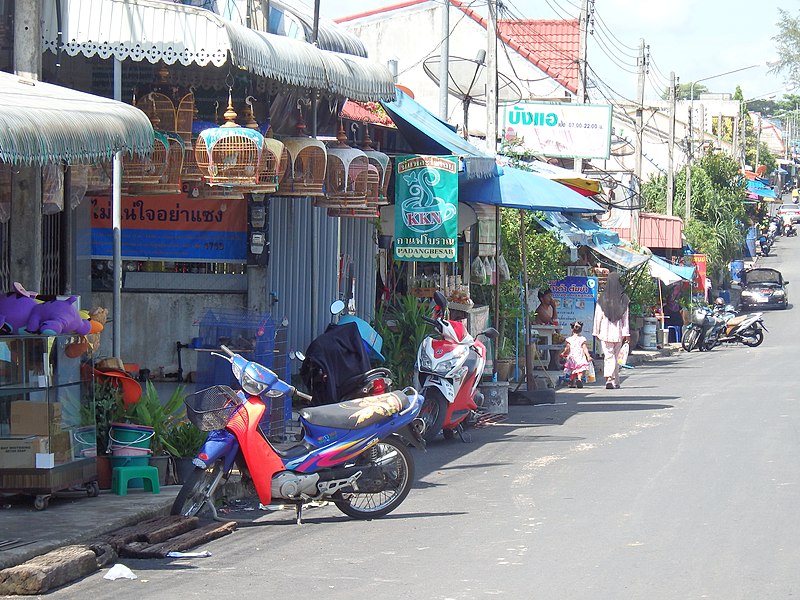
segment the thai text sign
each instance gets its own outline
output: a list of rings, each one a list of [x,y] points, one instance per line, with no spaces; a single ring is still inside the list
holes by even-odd
[[[582,335],[587,338],[588,344],[592,348],[592,333],[594,313],[598,290],[598,279],[594,277],[586,277],[570,276],[558,281],[551,282],[549,286],[557,309],[558,319],[563,333],[568,336],[570,329],[570,324],[576,321],[584,322]]]
[[[518,138],[525,149],[533,153],[556,157],[599,158],[608,159],[610,155],[612,112],[611,106],[582,104],[529,102],[514,105],[505,109],[503,125],[506,139]]]
[[[122,197],[121,232],[122,258],[130,260],[162,260],[228,262],[245,262],[247,258],[247,203],[243,200],[225,200],[193,199],[181,194],[170,195]],[[113,253],[112,209],[110,198],[92,198],[92,258],[110,258]]]
[[[686,255],[687,264],[696,266],[694,286],[702,293],[705,300],[708,300],[707,295],[708,295],[707,282],[707,256],[703,254]]]
[[[458,158],[454,156],[400,156],[396,162],[394,258],[401,261],[453,262],[457,260],[458,208]]]

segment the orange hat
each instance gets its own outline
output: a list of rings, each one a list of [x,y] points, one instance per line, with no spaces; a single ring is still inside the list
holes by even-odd
[[[104,378],[110,378],[116,388],[121,386],[124,406],[127,410],[132,405],[137,403],[141,399],[142,391],[140,383],[123,371],[115,370],[111,369],[103,371],[97,369],[93,370],[97,379],[103,382]]]

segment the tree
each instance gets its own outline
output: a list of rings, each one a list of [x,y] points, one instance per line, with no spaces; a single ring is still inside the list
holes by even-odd
[[[771,73],[784,75],[794,87],[800,86],[800,17],[792,17],[788,11],[779,8],[778,34],[772,38],[776,45],[775,47],[779,58],[770,68]]]
[[[691,91],[692,93],[691,83],[682,83],[676,86],[676,100],[691,100]],[[694,99],[696,99],[702,94],[708,93],[709,91],[708,87],[702,84],[695,84],[693,92],[694,92]],[[662,99],[667,100],[670,98],[668,86],[662,94]]]

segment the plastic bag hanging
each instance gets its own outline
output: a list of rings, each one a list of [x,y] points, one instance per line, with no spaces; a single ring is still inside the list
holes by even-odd
[[[486,273],[483,261],[480,257],[476,257],[472,262],[471,267],[471,275],[474,280],[475,284],[485,284],[486,277]]]
[[[493,272],[491,264],[488,257],[484,257],[484,261],[485,277],[484,282],[487,286],[493,283]]]
[[[510,281],[510,271],[506,260],[501,254],[497,262],[498,270],[498,275],[501,282]]]
[[[42,168],[42,214],[49,215],[55,214],[63,210],[64,206],[64,174],[61,164],[49,163]]]
[[[68,204],[70,209],[77,208],[85,196],[88,189],[89,168],[85,165],[70,165],[69,170],[69,191]]]

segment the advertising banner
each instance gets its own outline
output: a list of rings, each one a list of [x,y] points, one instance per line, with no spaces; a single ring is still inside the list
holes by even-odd
[[[562,103],[524,102],[505,108],[503,125],[506,139],[518,138],[526,150],[536,154],[542,154],[554,157],[568,157],[608,159],[610,155],[610,148],[612,121],[612,110],[610,105],[597,105]]]
[[[556,307],[559,323],[561,327],[561,332],[565,337],[571,335],[570,324],[577,320],[583,322],[583,330],[582,334],[587,340],[588,347],[592,349],[593,341],[592,334],[594,314],[598,291],[598,279],[594,277],[585,277],[571,276],[549,284]]]
[[[167,260],[205,262],[247,262],[247,203],[243,200],[211,200],[193,199],[181,194],[170,195],[122,197],[121,256],[127,260]],[[113,254],[113,236],[110,198],[91,198],[92,208],[92,237],[91,248],[92,258],[111,258]]]
[[[397,261],[455,262],[457,258],[458,211],[458,158],[454,156],[414,156],[399,156],[396,161],[394,256]]]
[[[705,301],[708,301],[707,276],[707,258],[705,254],[693,254],[686,257],[688,264],[692,264],[696,266],[696,271],[694,284],[694,288],[700,291]]]

